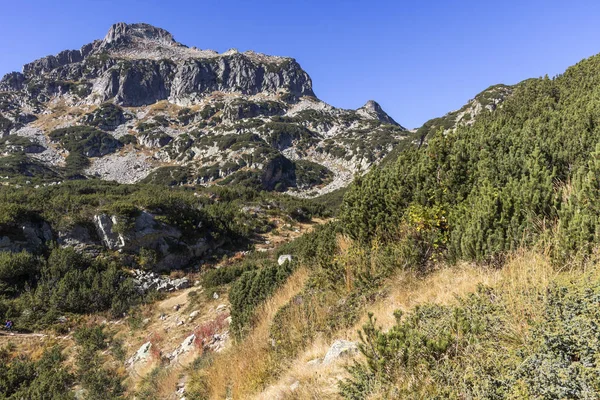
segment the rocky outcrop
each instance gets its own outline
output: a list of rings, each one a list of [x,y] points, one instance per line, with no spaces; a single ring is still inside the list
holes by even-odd
[[[144,293],[153,290],[161,292],[171,292],[188,288],[191,284],[188,278],[180,278],[172,279],[166,276],[160,276],[159,274],[149,271],[133,270],[133,282],[139,292]]]
[[[143,211],[134,220],[127,222],[116,216],[110,216],[106,214],[99,214],[93,217],[99,238],[107,249],[130,253],[139,254],[143,251],[150,251],[157,257],[154,267],[159,270],[168,270],[185,267],[191,260],[204,256],[212,247],[205,238],[183,238],[182,232],[176,228],[156,220],[154,215]]]
[[[172,353],[167,356],[172,363],[179,357],[183,354],[193,350],[195,346],[196,336],[195,334],[192,334],[186,338]]]
[[[101,49],[107,50],[120,47],[121,46],[125,47],[130,45],[137,39],[152,41],[169,46],[177,46],[178,44],[170,33],[163,29],[144,23],[128,24],[122,22],[112,25],[99,47]]]
[[[99,254],[102,247],[98,240],[97,235],[93,231],[93,227],[78,224],[67,228],[61,229],[57,234],[57,242],[60,246],[71,247],[78,251],[95,256]]]
[[[150,351],[152,347],[152,342],[146,342],[140,347],[136,353],[126,361],[126,366],[131,368],[136,366],[149,360],[151,356],[151,352]]]
[[[280,155],[270,160],[268,164],[264,168],[261,177],[262,186],[266,190],[277,190],[278,183],[284,185],[284,182],[291,182],[295,180],[294,165],[291,161],[284,156]]]
[[[5,75],[0,81],[0,91],[19,91],[23,89],[26,78],[22,73],[16,72],[12,72]]]
[[[104,246],[110,250],[117,250],[125,247],[125,237],[116,231],[115,226],[118,222],[117,216],[111,216],[104,214],[94,215],[94,223],[96,227],[98,235],[100,238]]]
[[[49,224],[44,221],[24,221],[26,222],[3,225],[0,225],[0,251],[19,252],[25,250],[32,253],[38,253],[43,250],[46,244],[52,241],[54,237],[52,230]]]

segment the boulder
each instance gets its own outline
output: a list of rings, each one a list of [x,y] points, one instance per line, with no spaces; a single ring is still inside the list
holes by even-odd
[[[332,345],[326,354],[322,362],[323,365],[326,365],[338,359],[351,356],[358,353],[358,347],[356,343],[351,341],[343,340],[336,340]]]
[[[150,355],[150,350],[152,346],[152,342],[145,342],[147,343],[143,344],[133,356],[127,360],[126,365],[130,367],[132,367],[141,362],[143,362],[147,361]]]
[[[192,334],[186,338],[181,344],[181,345],[176,348],[168,357],[171,361],[172,362],[176,360],[179,356],[193,349],[196,337],[196,334]]]
[[[279,256],[278,261],[278,265],[280,265],[280,266],[286,263],[287,262],[291,263],[292,261],[292,256],[288,254],[287,255],[283,255]]]

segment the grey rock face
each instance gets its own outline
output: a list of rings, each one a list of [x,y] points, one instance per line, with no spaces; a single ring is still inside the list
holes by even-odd
[[[110,75],[110,85],[105,88],[100,94],[106,101],[114,97],[116,103],[126,106],[139,106],[151,104],[169,98],[171,83],[170,78],[174,73],[174,65],[168,61],[163,60],[155,62],[155,61],[136,60],[131,62],[131,66],[127,65],[121,68],[118,74],[115,74],[115,70],[107,71]]]
[[[0,227],[0,251],[19,252],[26,250],[32,253],[36,253],[42,250],[46,243],[51,241],[54,237],[50,226],[44,221],[38,222],[28,221],[20,224],[16,224]]]
[[[152,104],[160,100],[171,99],[176,103],[191,104],[208,94],[216,91],[252,94],[267,92],[275,94],[282,90],[288,91],[295,98],[314,95],[310,78],[293,59],[260,55],[252,52],[245,53],[229,52],[222,54],[191,49],[175,41],[168,31],[145,24],[130,24],[119,23],[112,26],[104,39],[84,46],[79,50],[67,50],[55,55],[45,57],[25,65],[22,74],[12,73],[5,76],[0,83],[0,89],[12,91],[29,90],[25,83],[35,83],[31,88],[37,91],[29,93],[36,96],[42,93],[47,96],[72,90],[71,86],[61,88],[48,82],[55,81],[70,81],[90,84],[95,97],[103,101],[114,99],[116,103],[126,106],[139,106]]]
[[[119,233],[115,232],[114,228],[118,221],[116,216],[109,216],[105,214],[94,215],[94,223],[96,226],[98,235],[103,243],[108,249],[113,250],[122,249],[125,245],[125,240],[123,236]]]
[[[211,249],[211,245],[203,237],[191,242],[182,239],[182,233],[177,229],[164,223],[157,221],[153,214],[143,211],[136,218],[132,226],[127,232],[121,233],[117,232],[116,226],[119,222],[118,217],[101,214],[94,216],[94,222],[99,236],[104,246],[111,250],[118,250],[131,253],[138,254],[144,249],[154,251],[158,257],[155,267],[160,270],[169,270],[185,266],[193,259],[203,256]],[[189,285],[189,282],[181,281],[180,285]]]
[[[276,93],[281,89],[286,89],[296,97],[305,96],[314,96],[311,80],[294,59],[287,59],[280,63],[270,62],[256,63],[246,54],[234,54],[229,56],[222,56],[218,58],[196,59],[188,60],[178,67],[171,90],[171,98],[178,103],[190,103],[200,94],[218,91],[227,92],[239,92],[247,95],[259,93]]]

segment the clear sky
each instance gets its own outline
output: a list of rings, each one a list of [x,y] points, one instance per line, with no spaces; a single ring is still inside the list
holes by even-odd
[[[378,101],[389,114],[407,128],[417,127],[429,119],[458,108],[480,91],[495,83],[512,84],[527,78],[561,73],[569,66],[600,51],[600,1],[586,0],[456,1],[398,0],[365,1],[345,0],[211,0],[161,1],[153,0],[97,1],[0,0],[0,74],[20,69],[24,63],[66,49],[75,49],[104,35],[114,22],[146,22],[169,30],[178,41],[190,46],[221,51],[233,48],[294,57],[312,77],[315,92],[319,98],[337,107],[358,108],[371,98]]]

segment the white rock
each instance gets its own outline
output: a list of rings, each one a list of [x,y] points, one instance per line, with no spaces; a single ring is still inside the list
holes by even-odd
[[[177,359],[180,355],[185,353],[189,351],[194,347],[194,343],[196,338],[195,334],[191,334],[191,335],[187,337],[177,349],[170,354],[169,358],[173,361]]]
[[[286,262],[292,262],[292,256],[288,254],[287,255],[283,255],[279,256],[278,260],[278,264],[281,266],[282,265]]]
[[[336,340],[332,345],[325,356],[322,363],[323,365],[327,365],[335,360],[343,357],[347,357],[356,354],[358,351],[358,345],[354,342],[343,340]]]
[[[146,361],[149,357],[152,344],[151,342],[146,342],[146,343],[142,345],[138,351],[129,359],[128,359],[126,364],[129,366],[133,366],[138,363]]]

